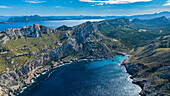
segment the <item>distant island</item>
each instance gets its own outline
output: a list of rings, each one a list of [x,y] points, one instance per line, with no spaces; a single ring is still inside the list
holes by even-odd
[[[8,19],[8,22],[28,22],[41,21],[47,21],[52,19],[49,17],[42,17],[38,15],[32,15],[34,16],[29,16],[17,17],[13,17]]]
[[[41,16],[37,15],[25,16],[19,16],[9,17],[9,19],[5,22],[1,21],[0,23],[2,24],[3,22],[3,24],[8,23],[23,22],[30,22],[41,21],[45,21],[60,20],[77,20],[92,19],[112,19],[119,18],[123,18],[136,19],[134,18],[141,19],[151,19],[159,17],[164,16],[167,18],[170,18],[170,12],[166,11],[163,12],[151,14],[138,15],[128,16],[86,16],[82,15],[78,16]],[[0,17],[1,19],[1,15]],[[4,19],[4,16],[3,17]]]
[[[11,23],[11,22],[0,21],[0,25],[1,24]]]

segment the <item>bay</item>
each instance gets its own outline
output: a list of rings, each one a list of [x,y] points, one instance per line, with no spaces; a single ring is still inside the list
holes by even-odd
[[[134,84],[132,84],[132,80],[129,78],[130,76],[126,71],[125,67],[119,64],[127,57],[121,56],[116,56],[116,57],[108,59],[109,60],[88,60],[73,62],[69,64],[60,67],[52,70],[53,71],[48,72],[44,75],[41,76],[36,79],[34,84],[28,88],[21,94],[18,96],[139,96],[139,92],[142,91],[140,87]]]

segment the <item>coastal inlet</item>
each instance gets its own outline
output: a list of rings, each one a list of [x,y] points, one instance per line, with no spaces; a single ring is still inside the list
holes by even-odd
[[[73,62],[60,67],[54,69],[41,76],[38,77],[32,85],[24,90],[19,96],[139,96],[139,92],[141,91],[140,87],[134,84],[132,84],[132,80],[129,77],[131,76],[125,71],[127,70],[123,67],[125,66],[120,65],[125,58],[128,58],[124,56],[115,56],[114,58],[99,60],[86,60]]]

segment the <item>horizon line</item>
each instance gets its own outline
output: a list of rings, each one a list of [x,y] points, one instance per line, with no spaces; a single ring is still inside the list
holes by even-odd
[[[104,16],[102,17],[107,16],[129,16],[142,15],[146,15],[157,14],[165,12],[169,12],[170,14],[170,11],[161,11],[159,12],[155,12],[142,14],[138,14],[126,15],[41,15],[37,14],[23,15],[0,15],[1,16],[7,17],[10,16],[8,17],[13,16],[13,17],[16,16],[16,17],[19,16],[32,16],[36,15],[45,17],[46,16],[102,16],[100,17]]]

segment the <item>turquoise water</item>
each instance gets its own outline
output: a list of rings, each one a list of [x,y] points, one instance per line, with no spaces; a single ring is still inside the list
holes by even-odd
[[[21,27],[30,25],[37,24],[43,25],[51,28],[56,28],[60,26],[65,25],[70,26],[70,27],[78,25],[88,21],[94,22],[95,21],[100,21],[104,19],[89,19],[87,20],[61,20],[49,21],[45,21],[33,22],[29,22],[15,23],[1,24],[0,25],[0,31],[7,30],[5,29],[12,28],[21,28]]]
[[[116,56],[116,57],[108,59],[109,60],[89,60],[73,62],[72,63],[55,69],[37,78],[33,84],[23,92],[20,96],[139,96],[140,88],[139,86],[132,84],[132,80],[129,78],[129,74],[126,71],[124,66],[120,65],[121,63],[126,57],[122,56]]]

